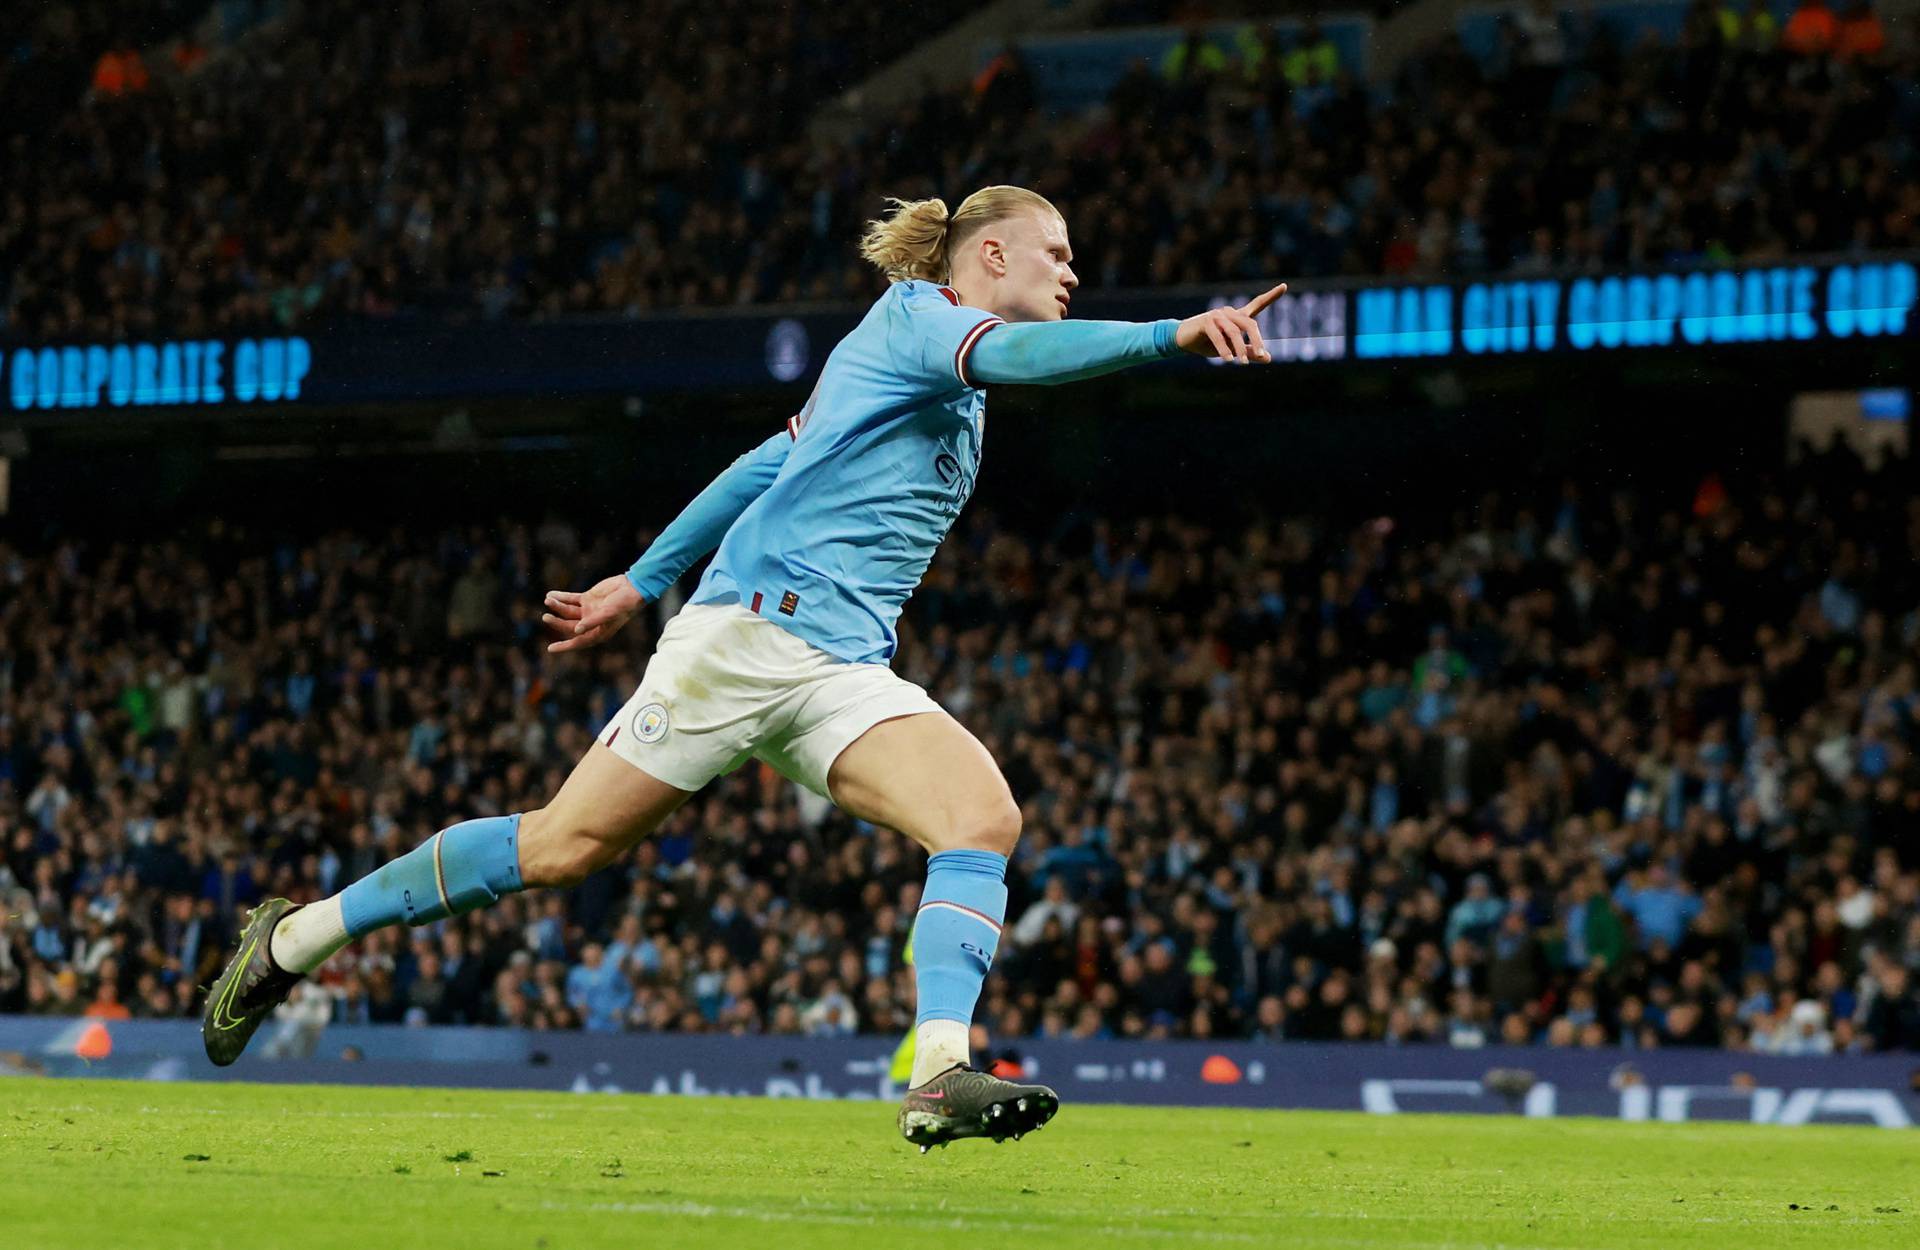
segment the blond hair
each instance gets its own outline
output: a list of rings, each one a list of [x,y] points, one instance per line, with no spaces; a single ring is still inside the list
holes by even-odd
[[[860,243],[860,255],[883,271],[891,282],[913,279],[944,283],[951,278],[951,256],[958,243],[985,226],[1028,210],[1039,209],[1058,217],[1060,213],[1045,197],[1021,187],[1000,185],[983,188],[968,196],[953,213],[940,198],[909,201],[888,197],[893,209],[885,217],[868,221]]]

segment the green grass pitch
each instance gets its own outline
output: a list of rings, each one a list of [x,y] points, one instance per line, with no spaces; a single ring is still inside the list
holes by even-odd
[[[1602,1121],[1067,1106],[1050,1128],[1019,1143],[961,1142],[923,1157],[896,1136],[890,1104],[314,1087],[19,1079],[0,1081],[0,1244],[11,1250],[300,1250],[314,1246],[369,1250],[573,1250],[678,1246],[794,1249],[949,1245],[1124,1248],[1156,1246],[1557,1250],[1920,1246],[1920,1136],[1870,1128],[1630,1124]]]

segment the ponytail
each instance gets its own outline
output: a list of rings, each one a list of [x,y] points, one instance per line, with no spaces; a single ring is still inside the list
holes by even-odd
[[[885,218],[868,221],[860,246],[861,257],[879,267],[891,281],[914,279],[943,283],[949,279],[948,239],[950,218],[946,203],[937,197],[912,202],[889,197],[894,208]]]

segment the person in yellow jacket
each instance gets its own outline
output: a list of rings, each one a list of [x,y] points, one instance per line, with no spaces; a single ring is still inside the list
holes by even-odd
[[[1228,63],[1228,53],[1208,36],[1203,29],[1197,26],[1189,29],[1184,38],[1165,52],[1160,63],[1160,72],[1167,81],[1176,82],[1190,75],[1214,75],[1223,71]]]
[[[1736,0],[1722,0],[1714,13],[1720,37],[1727,46],[1752,51],[1768,51],[1780,41],[1778,24],[1773,14],[1761,0],[1749,0],[1743,5]]]
[[[1309,18],[1304,28],[1296,35],[1285,31],[1279,22],[1263,28],[1254,23],[1245,24],[1233,31],[1232,42],[1246,80],[1251,83],[1260,82],[1272,70],[1294,87],[1305,85],[1316,72],[1313,81],[1328,83],[1334,81],[1341,67],[1338,49],[1322,30],[1316,18]]]

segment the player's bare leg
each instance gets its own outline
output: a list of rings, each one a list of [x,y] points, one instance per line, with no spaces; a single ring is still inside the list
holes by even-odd
[[[972,1012],[997,945],[1005,909],[1004,863],[1019,837],[1021,816],[1002,774],[984,746],[946,712],[898,717],[873,726],[838,756],[829,773],[828,786],[835,803],[857,817],[902,831],[930,851],[928,882],[913,934],[914,961],[920,1001],[913,1076],[897,1120],[902,1135],[925,1150],[962,1137],[1017,1138],[1046,1124],[1058,1109],[1058,1095],[1044,1086],[1016,1084],[971,1068],[968,1036]]]
[[[571,887],[614,861],[655,830],[691,796],[691,792],[667,785],[596,741],[547,806],[521,814],[520,843],[521,873],[525,887]]]
[[[515,815],[483,818],[457,824],[328,899],[298,908],[284,899],[269,899],[251,912],[237,953],[210,989],[203,1017],[203,1038],[210,1061],[222,1066],[235,1062],[258,1027],[303,976],[357,937],[394,923],[421,925],[486,906],[505,894],[531,888],[573,886],[611,862],[658,827],[690,794],[654,778],[596,741],[547,806]]]

